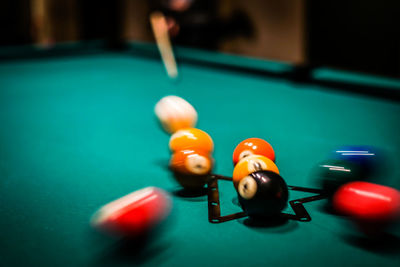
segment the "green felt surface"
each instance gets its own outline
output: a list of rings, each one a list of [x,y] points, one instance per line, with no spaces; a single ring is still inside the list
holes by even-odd
[[[393,229],[395,237],[389,245],[368,245],[353,237],[357,235],[345,219],[326,213],[322,208],[324,201],[305,204],[313,220],[303,223],[292,221],[273,227],[248,227],[242,219],[219,224],[208,223],[206,197],[191,198],[173,197],[174,207],[172,217],[161,234],[139,252],[135,249],[128,253],[121,246],[121,242],[103,237],[91,229],[89,222],[91,214],[103,204],[144,186],[158,186],[172,193],[179,188],[165,168],[170,156],[167,148],[169,136],[161,130],[153,114],[154,105],[163,96],[173,94],[181,96],[193,104],[199,113],[198,127],[206,131],[213,137],[215,144],[216,173],[230,176],[232,171],[231,155],[236,144],[246,137],[259,137],[267,139],[275,148],[278,167],[289,185],[314,186],[310,175],[315,164],[325,159],[333,148],[343,144],[373,145],[385,152],[384,172],[374,181],[399,188],[400,167],[398,159],[400,152],[400,104],[397,102],[331,90],[315,85],[299,85],[285,80],[183,63],[179,64],[180,78],[173,83],[167,78],[161,62],[155,59],[134,56],[128,53],[103,53],[68,57],[0,62],[0,266],[100,266],[141,264],[149,266],[267,266],[298,265],[322,266],[400,266],[398,229]],[[235,203],[235,192],[231,183],[220,181],[222,214],[228,214],[241,210]],[[309,195],[291,192],[291,199]],[[228,63],[229,55],[215,55]],[[237,57],[232,57],[232,62],[237,62]]]

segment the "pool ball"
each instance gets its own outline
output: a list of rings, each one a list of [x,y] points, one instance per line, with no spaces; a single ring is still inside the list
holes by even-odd
[[[345,160],[336,160],[332,159],[321,162],[316,169],[316,177],[319,184],[322,188],[325,193],[330,197],[334,194],[339,187],[346,183],[354,181],[363,179],[362,172],[362,168],[356,164]]]
[[[333,151],[333,158],[336,159],[349,161],[360,166],[362,169],[362,174],[365,178],[369,178],[373,175],[376,170],[378,163],[378,158],[379,154],[377,149],[370,146],[344,146],[338,148]]]
[[[258,138],[249,138],[245,140],[244,140],[237,145],[233,153],[233,164],[235,165],[242,159],[250,155],[261,155],[266,157],[272,160],[273,161],[275,161],[275,153],[271,145],[266,141],[262,139]]]
[[[161,189],[154,187],[149,187],[133,192],[109,203],[100,208],[93,216],[91,220],[91,225],[95,228],[103,232],[113,235],[128,237],[135,237],[147,234],[153,230],[165,220],[170,213],[172,205],[171,199],[168,193]]]
[[[181,97],[170,95],[172,96],[167,96],[158,101],[155,107],[155,113],[165,131],[169,133],[173,133],[180,129],[192,127],[195,127],[197,120],[198,116],[196,111],[193,106]]]
[[[178,151],[173,154],[170,161],[170,168],[173,172],[175,178],[178,183],[184,188],[188,190],[194,190],[203,188],[207,181],[210,173],[211,173],[213,165],[213,160],[210,155],[206,152],[198,150],[199,151],[191,150],[181,150],[183,151]]]
[[[275,216],[281,212],[287,205],[289,193],[287,185],[283,178],[277,173],[270,171],[256,171],[243,178],[238,185],[238,194],[239,202],[246,214],[251,217],[268,217]]]
[[[238,162],[234,168],[233,175],[232,177],[234,186],[237,189],[239,183],[241,179],[247,176],[251,173],[256,171],[265,170],[272,171],[278,174],[279,174],[279,172],[278,168],[273,161],[266,157],[259,155],[252,155],[244,158]]]
[[[214,145],[212,138],[205,132],[199,129],[193,128],[188,128],[179,130],[173,134],[170,138],[169,145],[170,150],[173,152],[181,150],[201,150],[205,152],[210,153],[213,151]]]
[[[369,235],[381,234],[388,225],[399,219],[400,215],[400,192],[396,189],[381,185],[359,181],[354,181],[341,186],[333,196],[333,206],[336,211],[347,216],[356,223],[361,231]]]

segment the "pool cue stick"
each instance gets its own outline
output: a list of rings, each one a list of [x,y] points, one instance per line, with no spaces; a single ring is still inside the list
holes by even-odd
[[[31,15],[33,31],[32,33],[34,41],[36,46],[42,48],[46,48],[50,46],[51,40],[51,34],[50,30],[51,24],[48,5],[49,5],[48,1],[42,0],[33,0],[32,2]]]
[[[150,14],[150,21],[157,45],[161,55],[162,60],[166,69],[168,76],[173,79],[177,78],[178,74],[178,70],[169,36],[168,31],[168,27],[164,15],[160,12],[157,11]]]

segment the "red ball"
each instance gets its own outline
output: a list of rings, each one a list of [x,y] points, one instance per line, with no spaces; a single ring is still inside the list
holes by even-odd
[[[381,231],[383,229],[376,229],[377,227],[381,228],[398,219],[400,215],[400,192],[397,190],[389,187],[371,183],[358,181],[346,184],[339,188],[333,197],[333,206],[336,211],[352,218],[364,232],[369,233]]]
[[[139,236],[147,233],[162,222],[169,214],[172,206],[170,196],[164,191],[154,187],[148,187],[143,189],[133,192],[123,197],[113,201],[100,208],[93,216],[91,222],[94,227],[105,232],[115,235],[126,236]]]

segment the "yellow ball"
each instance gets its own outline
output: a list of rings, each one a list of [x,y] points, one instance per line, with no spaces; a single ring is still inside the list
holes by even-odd
[[[212,138],[205,132],[199,129],[193,128],[187,128],[179,130],[173,134],[170,138],[169,145],[171,151],[173,152],[181,150],[188,150],[186,149],[195,150],[201,150],[208,153],[212,153],[214,148],[214,144]]]
[[[239,184],[240,180],[247,176],[251,173],[258,171],[263,170],[271,171],[276,173],[279,174],[279,172],[278,168],[272,160],[266,157],[259,155],[251,155],[244,158],[237,163],[235,167],[233,172],[233,176],[232,176],[235,189],[237,189]]]

